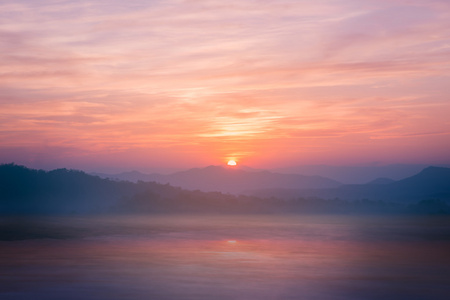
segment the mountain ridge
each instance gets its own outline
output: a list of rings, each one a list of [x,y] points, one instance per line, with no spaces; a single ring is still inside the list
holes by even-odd
[[[435,198],[445,200],[450,200],[450,168],[438,167],[430,166],[413,176],[386,184],[347,184],[336,188],[324,189],[294,189],[288,190],[284,189],[267,189],[256,191],[248,191],[246,194],[258,196],[264,195],[277,196],[283,198],[310,197],[317,197],[329,199],[338,198],[349,200],[357,200],[366,199],[379,201],[410,202]]]
[[[267,190],[261,197],[250,195],[233,195],[228,193],[193,191],[154,182],[139,182],[115,181],[98,177],[76,170],[59,169],[50,171],[36,170],[12,164],[0,165],[0,215],[35,214],[54,214],[143,213],[310,213],[435,213],[450,213],[450,208],[446,201],[450,200],[450,169],[428,169],[402,181],[381,185],[343,185],[336,188],[320,189],[290,190],[295,194],[292,198],[284,199],[279,191],[273,198]],[[214,168],[210,169],[220,174],[220,170]],[[234,176],[239,170],[235,169],[231,172]],[[267,175],[271,172],[261,172]],[[206,170],[197,169],[201,172]]]
[[[276,173],[266,170],[260,170],[242,166],[217,166],[212,165],[202,168],[194,168],[167,175],[155,174],[145,174],[138,172],[129,172],[113,175],[109,178],[136,179],[136,173],[142,174],[139,179],[147,181],[152,181],[164,184],[168,183],[172,185],[191,190],[200,190],[208,192],[215,191],[238,194],[250,189],[256,189],[264,187],[303,188],[326,188],[337,187],[343,184],[339,182],[322,176],[309,176],[298,174],[284,174]],[[108,175],[103,175],[106,179]]]
[[[336,180],[345,184],[362,184],[367,183],[381,177],[387,177],[396,180],[401,180],[417,174],[432,164],[395,164],[381,165],[376,164],[372,165],[352,166],[317,165],[302,165],[271,169],[275,172],[282,173],[293,173],[307,175],[317,175],[322,176]],[[449,168],[450,164],[438,164],[437,167],[444,167]]]

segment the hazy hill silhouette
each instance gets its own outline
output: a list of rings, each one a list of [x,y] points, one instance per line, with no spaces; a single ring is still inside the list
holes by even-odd
[[[149,182],[156,181],[155,179],[166,176],[164,175],[155,173],[149,174],[142,173],[138,171],[128,171],[130,172],[125,172],[114,174],[99,173],[97,172],[89,173],[92,175],[100,177],[105,179],[109,179],[117,181],[128,181],[136,183],[139,181]]]
[[[47,172],[42,170],[35,170],[12,164],[0,165],[0,213],[5,212],[12,213],[16,212],[21,213],[30,213],[93,212],[103,209],[124,195],[134,194],[137,190],[133,184],[128,182],[115,182],[88,175],[84,172],[75,170],[59,169]]]
[[[168,175],[152,174],[143,174],[135,171],[112,175],[100,174],[102,177],[123,180],[129,180],[135,182],[139,180],[146,181],[152,181],[164,184],[169,183],[169,184],[191,190],[199,190],[208,192],[212,191],[216,191],[228,193],[239,194],[247,190],[266,188],[329,188],[341,186],[341,183],[331,179],[319,176],[307,176],[296,174],[282,174],[249,168],[244,166],[240,167],[231,167],[209,166],[204,168],[196,168]]]
[[[275,169],[272,171],[280,173],[293,173],[306,175],[310,176],[315,175],[321,176],[333,179],[346,184],[364,184],[379,178],[391,178],[395,180],[401,180],[413,176],[430,165],[416,164],[392,164],[390,165],[355,166],[339,166],[317,165],[311,165],[293,166]],[[437,165],[437,167],[445,167],[449,169],[450,165]]]
[[[34,170],[12,164],[0,165],[0,215],[30,214],[113,213],[286,213],[450,213],[450,208],[445,201],[450,199],[450,169],[429,167],[416,175],[400,181],[388,184],[347,185],[329,189],[276,189],[276,197],[272,197],[266,188],[260,197],[249,195],[233,195],[229,193],[193,191],[154,182],[140,182],[136,183],[104,179],[74,170],[61,169],[50,171]],[[247,178],[248,173],[238,169],[225,170],[215,167],[196,169],[178,173],[178,180],[183,180],[188,174],[191,180],[212,176],[214,180],[208,183],[210,188],[216,188],[211,184],[225,178],[229,182],[236,182]],[[275,176],[269,172],[256,172],[257,178],[281,180],[284,178]],[[280,191],[293,191],[295,195],[288,200],[282,200]],[[403,205],[385,202],[387,201],[408,203]],[[230,180],[228,176],[235,176],[234,181]],[[198,176],[191,177],[196,171]]]
[[[277,199],[260,199],[249,196],[237,196],[215,192],[190,191],[169,185],[152,182],[142,182],[117,181],[105,179],[75,170],[60,169],[51,171],[35,170],[13,164],[0,165],[0,215],[23,214],[52,214],[91,213],[173,213],[200,212],[233,213],[273,212],[284,208]]]
[[[0,215],[30,214],[113,213],[187,213],[191,212],[200,213],[253,213],[282,211],[284,207],[281,200],[273,199],[260,199],[249,196],[237,196],[215,192],[190,191],[168,185],[151,182],[142,182],[134,183],[126,181],[114,181],[87,174],[81,171],[62,169],[47,172],[42,170],[35,170],[12,164],[0,165]]]
[[[395,182],[395,180],[388,178],[377,178],[367,183],[368,185],[372,185],[389,184]]]
[[[371,182],[367,184],[361,184],[343,185],[337,188],[323,189],[270,189],[256,190],[248,193],[257,196],[266,195],[284,198],[307,197],[317,197],[329,199],[335,198],[339,198],[347,200],[357,200],[364,199],[411,203],[427,199],[435,199],[450,200],[450,168],[436,167],[428,167],[415,175],[395,182],[380,184],[375,184]]]

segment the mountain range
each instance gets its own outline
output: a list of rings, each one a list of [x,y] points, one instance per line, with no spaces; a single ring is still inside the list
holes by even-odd
[[[317,197],[325,199],[339,198],[349,200],[367,199],[400,202],[411,202],[429,198],[450,199],[450,168],[438,167],[428,167],[414,175],[397,181],[389,178],[378,178],[364,184],[344,184],[322,176],[310,176],[295,174],[284,174],[242,167],[232,167],[210,166],[203,168],[196,168],[168,175],[152,174],[143,174],[135,171],[113,175],[97,174],[104,178],[110,178],[115,180],[142,181],[150,181],[164,184],[168,184],[190,190],[199,190],[207,192],[214,191],[235,194],[242,194],[260,197],[274,197],[288,199],[303,197]]]
[[[401,164],[379,165],[375,163],[373,165],[357,166],[341,166],[319,165],[303,165],[272,169],[273,172],[292,174],[292,173],[310,176],[316,175],[333,179],[346,184],[364,184],[379,178],[389,178],[395,180],[400,180],[414,175],[431,165],[419,164]],[[446,164],[440,164],[435,167],[445,167],[449,169],[450,165]]]
[[[23,214],[112,213],[203,213],[207,212],[222,213],[368,213],[403,213],[412,211],[422,213],[450,213],[450,208],[447,203],[450,199],[450,168],[428,167],[415,175],[398,181],[394,181],[384,178],[365,184],[343,185],[323,177],[290,176],[257,170],[248,170],[217,167],[212,166],[200,169],[193,169],[177,173],[170,177],[173,182],[177,180],[192,188],[206,187],[212,191],[189,190],[167,184],[140,181],[136,183],[101,178],[75,170],[60,169],[51,171],[35,170],[12,164],[0,165],[0,215]],[[219,189],[239,191],[250,187],[258,188],[241,194],[221,193]],[[289,188],[294,185],[301,188]]]
[[[111,175],[98,173],[92,174],[104,178],[109,178],[115,180],[125,180],[133,182],[143,181],[150,182],[155,182],[163,184],[168,184],[190,190],[199,190],[208,192],[213,191],[236,194],[241,194],[248,190],[253,190],[265,188],[282,188],[291,189],[298,188],[302,189],[311,188],[317,189],[328,188],[334,188],[342,185],[341,183],[331,179],[320,176],[308,176],[297,174],[288,174],[274,173],[269,171],[253,169],[245,166],[240,167],[234,166],[230,167],[214,166],[209,166],[204,168],[195,168],[167,175],[155,174],[145,174],[135,171]]]
[[[382,178],[365,184],[352,184],[342,185],[336,188],[316,189],[284,189],[280,188],[274,189],[269,188],[250,191],[246,194],[262,197],[267,197],[274,196],[286,199],[288,198],[309,197],[316,197],[328,199],[338,198],[352,201],[355,200],[366,199],[380,201],[386,201],[411,203],[415,201],[426,199],[435,199],[450,200],[450,168],[436,167],[427,167],[416,175],[397,181]]]

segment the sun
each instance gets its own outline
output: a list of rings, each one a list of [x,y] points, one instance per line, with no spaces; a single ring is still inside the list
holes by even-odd
[[[227,163],[228,166],[235,166],[238,164],[233,160],[229,160]]]

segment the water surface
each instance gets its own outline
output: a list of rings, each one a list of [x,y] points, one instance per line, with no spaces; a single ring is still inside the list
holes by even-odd
[[[0,244],[0,299],[447,299],[450,292],[450,221],[447,217],[301,216],[254,216],[134,216],[50,217],[31,220],[5,218],[1,220],[2,232]]]

